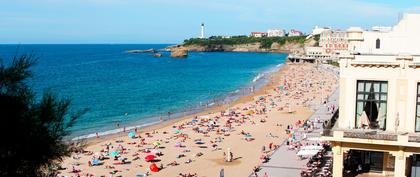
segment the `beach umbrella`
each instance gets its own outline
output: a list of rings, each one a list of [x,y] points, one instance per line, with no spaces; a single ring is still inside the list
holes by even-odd
[[[150,170],[153,172],[159,172],[159,170],[158,166],[154,163],[150,165]]]
[[[109,154],[111,157],[115,157],[119,155],[119,152],[115,151],[114,151]]]
[[[178,129],[174,131],[176,132],[174,133],[182,133],[182,131]]]
[[[134,138],[136,134],[134,133],[136,132],[129,132],[128,135],[128,137],[133,138]]]
[[[152,161],[157,157],[153,155],[149,155],[145,157],[145,161],[147,162]]]
[[[253,136],[250,134],[245,134],[246,139],[247,138],[251,138]]]
[[[197,119],[193,119],[192,122],[195,123],[199,121]]]
[[[158,141],[156,141],[152,143],[154,144],[152,145],[156,146],[160,146],[162,144]]]

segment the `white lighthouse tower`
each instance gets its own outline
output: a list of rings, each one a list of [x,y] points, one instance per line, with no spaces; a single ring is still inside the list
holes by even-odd
[[[202,23],[201,26],[201,33],[200,38],[203,39],[204,37],[204,23]]]

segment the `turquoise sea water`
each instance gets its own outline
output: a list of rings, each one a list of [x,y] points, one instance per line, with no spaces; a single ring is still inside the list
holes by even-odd
[[[142,44],[139,45],[0,45],[0,56],[5,64],[10,63],[11,57],[16,53],[32,53],[39,57],[37,64],[32,69],[34,76],[30,83],[34,90],[40,94],[47,89],[51,89],[62,97],[70,97],[72,101],[72,110],[79,110],[87,107],[89,110],[77,123],[72,129],[72,137],[90,134],[97,132],[104,132],[115,129],[117,123],[122,127],[127,126],[144,125],[159,121],[160,116],[166,119],[171,118],[202,109],[206,105],[214,105],[213,102],[230,100],[240,95],[250,87],[262,82],[264,73],[274,69],[285,60],[287,54],[263,53],[247,53],[211,52],[207,53],[195,52],[190,52],[187,59],[178,59],[170,58],[168,53],[163,53],[162,58],[155,58],[149,53],[126,53],[125,50],[138,49],[162,48],[168,45],[150,45]]]

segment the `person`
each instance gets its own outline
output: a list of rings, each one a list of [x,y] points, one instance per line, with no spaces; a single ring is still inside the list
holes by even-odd
[[[268,175],[266,171],[265,174],[264,173],[263,177],[268,177]]]

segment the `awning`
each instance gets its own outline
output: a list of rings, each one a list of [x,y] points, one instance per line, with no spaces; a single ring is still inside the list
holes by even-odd
[[[318,153],[320,150],[301,150],[296,154],[299,156],[312,156]]]

